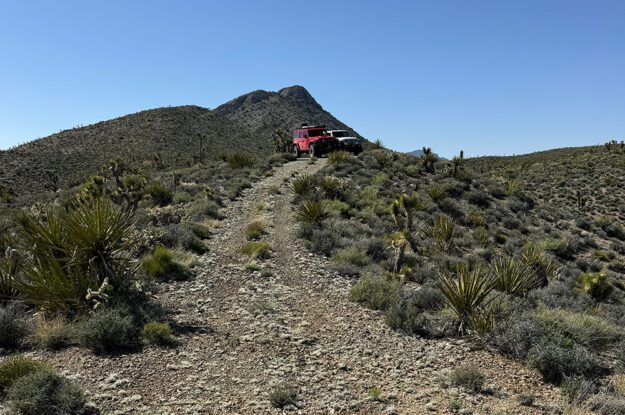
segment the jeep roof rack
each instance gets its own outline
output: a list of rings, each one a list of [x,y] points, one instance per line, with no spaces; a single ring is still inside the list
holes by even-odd
[[[324,125],[310,125],[307,123],[302,123],[300,128],[303,129],[321,128],[326,128],[326,126]]]

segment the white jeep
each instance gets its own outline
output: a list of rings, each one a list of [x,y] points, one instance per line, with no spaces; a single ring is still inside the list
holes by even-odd
[[[328,130],[327,133],[331,136],[337,139],[339,143],[339,149],[351,152],[357,155],[363,151],[362,143],[359,137],[351,136],[347,130]]]

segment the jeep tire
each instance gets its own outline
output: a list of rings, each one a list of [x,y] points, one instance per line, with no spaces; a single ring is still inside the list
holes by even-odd
[[[292,154],[296,157],[294,158],[299,158],[301,154],[301,153],[298,146],[296,145],[294,145],[292,150]]]
[[[317,147],[313,144],[312,143],[309,147],[309,154],[310,158],[317,157],[318,157],[318,152],[315,147]]]

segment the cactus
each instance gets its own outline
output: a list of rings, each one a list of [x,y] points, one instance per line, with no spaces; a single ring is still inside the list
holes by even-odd
[[[199,147],[198,149],[199,153],[199,162],[203,164],[205,160],[205,152],[204,141],[207,137],[206,134],[198,133],[197,134],[198,141],[199,143]],[[194,155],[194,161],[198,160]]]

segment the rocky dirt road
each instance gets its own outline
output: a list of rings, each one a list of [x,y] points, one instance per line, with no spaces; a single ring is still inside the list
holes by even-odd
[[[558,400],[558,392],[542,384],[537,374],[515,363],[483,351],[472,351],[469,343],[462,340],[426,340],[392,331],[385,324],[381,315],[349,301],[347,296],[351,282],[334,273],[328,260],[308,252],[297,237],[288,182],[295,174],[318,172],[326,160],[311,164],[304,159],[280,167],[224,209],[225,217],[209,242],[210,251],[202,257],[197,277],[189,281],[164,284],[157,297],[173,311],[172,319],[178,323],[180,344],[176,349],[148,348],[139,353],[113,357],[98,357],[83,349],[74,348],[55,353],[39,353],[82,384],[92,400],[106,414],[274,414],[283,412],[271,406],[267,396],[276,385],[291,384],[298,392],[297,406],[285,409],[302,414],[424,414],[441,413],[488,414],[551,413]],[[248,260],[239,252],[245,241],[245,226],[260,215],[271,223],[264,238],[273,248],[272,257],[260,264],[272,274],[244,269]],[[470,395],[446,385],[443,380],[453,368],[464,364],[473,364],[484,371],[491,394]],[[533,407],[520,406],[518,399],[520,393],[536,395]],[[371,399],[370,388],[380,388],[380,399]]]

